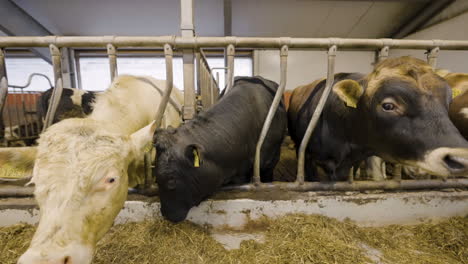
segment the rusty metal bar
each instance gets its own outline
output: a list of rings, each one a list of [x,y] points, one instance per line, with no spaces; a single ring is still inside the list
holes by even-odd
[[[284,90],[286,85],[287,77],[287,66],[288,50],[288,46],[284,45],[280,51],[280,83],[266,118],[263,125],[256,147],[255,158],[254,164],[253,181],[256,186],[261,184],[260,170],[261,164],[261,149],[270,127],[279,105],[282,99]]]
[[[54,72],[54,80],[55,86],[52,93],[49,104],[44,123],[43,132],[53,123],[54,118],[62,93],[63,89],[61,63],[61,53],[58,47],[52,44],[50,46],[50,51],[52,59],[53,66]]]
[[[298,159],[297,176],[296,180],[298,184],[304,184],[305,174],[305,152],[311,136],[314,129],[317,124],[329,95],[334,81],[335,59],[336,55],[337,47],[336,45],[331,45],[328,51],[328,66],[327,75],[326,86],[319,101],[312,117],[309,123],[300,146],[298,153]]]
[[[107,52],[109,60],[110,72],[111,81],[113,81],[118,74],[117,59],[117,52],[115,46],[112,44],[108,44],[107,47]]]
[[[336,182],[306,182],[302,184],[277,182],[271,183],[264,183],[258,186],[254,184],[250,184],[224,187],[223,190],[228,191],[232,190],[245,191],[252,191],[256,190],[261,191],[282,191],[286,190],[293,191],[353,191],[376,190],[410,190],[433,189],[464,188],[468,188],[468,179],[450,179],[445,181],[441,180],[407,180],[397,181],[393,180],[381,181],[357,181],[350,183],[346,181]]]
[[[235,49],[234,45],[230,44],[227,47],[227,75],[225,85],[226,92],[227,92],[231,89],[233,85],[234,73],[234,63]]]

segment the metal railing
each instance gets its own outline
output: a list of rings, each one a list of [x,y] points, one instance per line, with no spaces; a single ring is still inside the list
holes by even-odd
[[[233,73],[233,61],[236,48],[253,48],[280,49],[281,73],[280,85],[265,122],[256,149],[254,174],[254,184],[229,187],[244,190],[256,189],[260,190],[265,189],[316,190],[338,190],[342,191],[351,190],[382,189],[407,189],[468,187],[468,179],[433,180],[417,181],[395,179],[391,181],[376,182],[368,181],[354,182],[351,175],[347,182],[332,182],[328,183],[304,182],[304,173],[305,151],[313,131],[321,114],[331,89],[335,68],[336,50],[359,50],[380,51],[379,55],[382,59],[387,56],[390,49],[419,49],[428,52],[428,63],[435,67],[439,50],[468,50],[468,41],[440,40],[410,40],[388,39],[353,39],[331,38],[266,38],[244,37],[217,37],[137,36],[90,36],[76,37],[48,36],[46,37],[0,37],[0,109],[3,107],[6,95],[7,80],[5,72],[4,53],[4,48],[11,47],[50,47],[53,62],[56,88],[51,102],[49,118],[53,117],[62,87],[61,78],[60,63],[54,58],[60,58],[60,47],[107,47],[109,56],[111,76],[115,76],[117,72],[116,63],[116,49],[122,47],[130,48],[147,47],[162,47],[166,50],[179,49],[223,48],[227,48],[228,77],[226,81],[228,90],[232,87]],[[313,49],[328,50],[328,65],[326,87],[320,99],[317,107],[308,125],[307,130],[299,149],[298,158],[298,171],[296,183],[261,183],[259,172],[260,151],[265,136],[269,129],[271,119],[277,108],[286,83],[288,49],[299,49]],[[200,69],[199,82],[207,84],[206,78],[210,74],[210,82],[214,81],[205,61],[200,54]],[[195,101],[194,94],[185,92],[185,103],[189,105]],[[164,101],[158,108],[158,115],[161,109],[165,109],[168,101]],[[172,65],[172,56],[166,56],[166,65]],[[172,72],[167,68],[167,79],[172,78]],[[209,105],[212,101],[202,96],[202,100]],[[164,93],[170,92],[171,84]],[[165,93],[164,98],[169,95]]]
[[[220,92],[219,83],[214,75],[212,70],[209,65],[205,54],[201,48],[196,55],[197,63],[197,82],[201,99],[203,109],[207,109],[217,102],[218,97]]]

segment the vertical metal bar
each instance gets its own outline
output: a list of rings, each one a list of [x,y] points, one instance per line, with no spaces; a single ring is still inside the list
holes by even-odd
[[[305,163],[305,152],[311,136],[313,131],[317,124],[322,112],[331,90],[334,81],[335,59],[336,55],[337,47],[336,45],[332,45],[328,51],[328,66],[327,75],[326,86],[319,101],[317,106],[307,128],[302,141],[300,145],[299,152],[297,173],[297,177],[296,182],[301,185],[304,184],[305,175],[305,171],[304,167]]]
[[[194,71],[194,49],[183,49],[183,65],[184,87],[184,101],[183,116],[184,120],[188,120],[192,119],[195,115],[195,89],[194,84],[195,80]],[[181,24],[180,22],[181,29],[181,33],[182,37],[194,37],[195,33],[194,22],[194,11],[193,0],[181,0]]]
[[[184,120],[188,120],[192,119],[195,115],[195,98],[194,75],[194,55],[193,50],[187,49],[189,50],[183,50],[183,65],[184,87],[184,101],[183,116]]]
[[[201,88],[201,95],[203,106],[203,107],[205,110],[209,108],[211,106],[210,95],[210,85],[211,83],[209,81],[210,75],[207,68],[208,66],[204,61],[203,64],[203,84]]]
[[[389,46],[385,46],[379,51],[377,63],[382,61],[388,58],[389,54]]]
[[[394,178],[392,179],[399,181],[401,181],[402,175],[402,167],[403,165],[398,163],[394,165]]]
[[[107,52],[109,60],[110,72],[111,82],[116,78],[114,77],[118,76],[117,59],[117,52],[115,46],[111,44],[107,44]]]
[[[211,73],[210,75],[210,104],[211,106],[214,105],[214,78]]]
[[[164,93],[161,102],[158,107],[157,113],[155,119],[156,123],[156,127],[160,127],[162,121],[163,115],[169,100],[173,87],[173,51],[171,45],[165,43],[164,48],[166,67],[166,85]]]
[[[61,65],[62,75],[61,73],[62,78],[62,82],[64,87],[73,87],[72,82],[71,69],[70,65],[69,52],[69,48],[63,47],[61,49],[60,47],[61,53],[61,58],[62,60]]]
[[[8,92],[8,83],[6,70],[5,57],[5,50],[2,48],[0,48],[0,139],[3,139],[5,134],[5,126],[3,118],[3,111],[5,104]]]
[[[428,63],[431,67],[435,69],[436,68],[437,60],[438,53],[440,49],[438,48],[440,47],[436,47],[428,51],[427,55],[427,59]]]
[[[52,59],[53,64],[55,87],[53,90],[46,115],[43,130],[44,132],[53,122],[54,118],[62,93],[63,89],[61,65],[61,53],[59,49],[55,45],[51,44],[50,47],[50,51]]]
[[[77,88],[79,89],[83,89],[82,85],[81,70],[79,55],[79,53],[75,52],[74,53],[75,70],[76,74]]]
[[[260,173],[261,153],[261,149],[270,127],[279,105],[281,101],[286,84],[287,78],[287,66],[288,50],[288,46],[285,45],[281,47],[280,54],[280,84],[277,90],[271,106],[270,107],[268,114],[266,118],[258,141],[256,147],[255,159],[254,164],[254,173],[253,180],[255,185],[260,185],[261,183]]]
[[[231,89],[233,85],[234,73],[234,63],[235,49],[234,45],[230,44],[227,47],[227,71],[226,88],[225,88],[227,93],[230,89]]]

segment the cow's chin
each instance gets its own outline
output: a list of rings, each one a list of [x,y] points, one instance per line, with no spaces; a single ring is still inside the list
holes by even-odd
[[[438,148],[433,150],[426,153],[422,160],[415,162],[403,162],[409,165],[416,166],[426,171],[430,174],[444,178],[451,177],[468,176],[468,149],[464,148]]]
[[[79,244],[71,244],[67,246],[67,247],[51,251],[50,248],[44,248],[44,250],[33,248],[28,249],[19,259],[17,263],[20,264],[90,264],[92,260],[93,256],[93,247]]]

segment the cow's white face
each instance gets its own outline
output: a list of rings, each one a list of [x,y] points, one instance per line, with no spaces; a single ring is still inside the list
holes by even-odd
[[[128,181],[127,169],[130,162],[140,157],[146,144],[151,142],[154,129],[151,124],[130,136],[124,136],[110,133],[96,127],[96,124],[85,119],[67,119],[51,127],[41,136],[32,181],[36,185],[35,196],[40,208],[40,222],[29,248],[18,261],[19,264],[45,263],[70,264],[82,263],[86,264],[91,262],[96,243],[109,229],[127,197]]]

